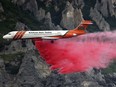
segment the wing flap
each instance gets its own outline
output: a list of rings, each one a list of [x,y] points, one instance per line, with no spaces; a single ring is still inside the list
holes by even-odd
[[[54,40],[59,39],[59,37],[42,37],[42,39]]]

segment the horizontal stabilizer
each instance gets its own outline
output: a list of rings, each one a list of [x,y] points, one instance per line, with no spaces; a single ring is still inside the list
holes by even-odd
[[[89,26],[87,25],[93,24],[92,21],[88,20],[82,20],[82,21],[79,26],[74,29],[77,30],[81,30],[79,29],[84,30]]]

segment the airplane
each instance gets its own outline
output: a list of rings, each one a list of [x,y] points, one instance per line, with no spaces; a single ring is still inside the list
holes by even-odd
[[[86,31],[86,27],[87,29],[88,25],[93,24],[92,21],[88,20],[81,20],[83,21],[79,24],[80,25],[75,28],[71,30],[52,30],[38,31],[14,31],[10,32],[2,37],[5,39],[11,39],[15,40],[22,39],[34,39],[37,40],[35,39],[44,40],[42,39],[47,40],[51,40],[53,43],[53,40],[55,40],[63,38],[69,38],[80,35],[87,33]]]

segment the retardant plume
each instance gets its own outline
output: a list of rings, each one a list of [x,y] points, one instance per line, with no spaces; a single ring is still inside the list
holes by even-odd
[[[51,68],[52,70],[57,69],[59,73],[65,74],[67,73],[80,72],[84,72],[90,70],[94,68],[98,69],[102,68],[106,68],[112,60],[116,58],[116,32],[114,31],[112,32],[108,32],[94,33],[82,35],[76,37],[65,39],[63,39],[55,40],[54,44],[53,42],[52,44],[50,40],[36,41],[36,46],[39,51],[41,55],[46,61],[47,63],[51,65]]]

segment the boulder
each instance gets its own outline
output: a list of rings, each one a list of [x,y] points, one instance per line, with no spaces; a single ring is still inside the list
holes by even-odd
[[[77,8],[75,10],[73,7],[71,3],[69,2],[67,2],[66,6],[63,12],[62,13],[62,19],[60,25],[61,23],[61,26],[67,29],[72,29],[76,27],[78,26],[76,25],[79,25],[82,20],[83,20],[81,10]]]

